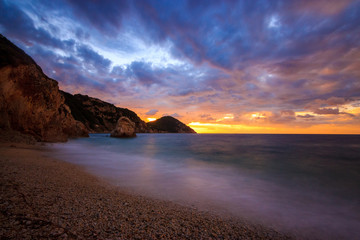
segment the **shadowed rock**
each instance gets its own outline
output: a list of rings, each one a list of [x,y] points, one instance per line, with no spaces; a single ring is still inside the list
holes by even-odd
[[[135,123],[130,120],[126,117],[121,117],[118,121],[115,129],[112,131],[110,136],[112,137],[121,138],[127,138],[136,137],[135,128]]]

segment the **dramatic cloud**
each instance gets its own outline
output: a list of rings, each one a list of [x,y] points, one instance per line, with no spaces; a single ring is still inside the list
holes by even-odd
[[[160,84],[161,82],[160,73],[157,72],[152,69],[151,63],[139,62],[133,62],[128,66],[127,70],[127,74],[128,76],[138,80],[140,83],[146,86],[149,86],[156,83]]]
[[[91,65],[91,67],[95,68],[96,69],[106,69],[110,67],[111,62],[110,60],[105,58],[90,48],[86,46],[82,45],[82,46],[77,47],[77,54],[81,59],[83,63]]]
[[[95,28],[100,32],[109,36],[113,36],[117,33],[121,26],[123,16],[129,8],[127,1],[123,1],[115,2],[112,0],[90,1],[77,1],[67,0],[69,6],[73,12],[78,18],[78,20],[82,22],[86,25],[91,26]]]
[[[323,109],[318,109],[314,111],[314,113],[319,114],[338,114],[340,113],[338,108],[321,108]]]
[[[146,115],[150,115],[150,116],[154,115],[159,111],[156,109],[152,109],[145,113]]]
[[[33,57],[47,75],[59,81],[59,86],[66,91],[91,95],[136,111],[142,116],[160,115],[176,112],[176,116],[187,123],[196,122],[195,126],[200,128],[202,123],[220,124],[219,119],[238,131],[249,125],[253,131],[270,131],[282,128],[284,132],[291,132],[295,129],[309,129],[313,131],[346,126],[350,129],[359,129],[360,110],[360,2],[356,0],[329,0],[307,1],[298,0],[246,1],[165,1],[159,0],[119,1],[40,1],[2,0],[0,4],[0,32]],[[225,119],[230,113],[233,118]],[[212,130],[218,125],[211,125]]]

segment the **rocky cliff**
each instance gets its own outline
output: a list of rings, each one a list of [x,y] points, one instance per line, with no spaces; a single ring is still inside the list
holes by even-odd
[[[147,123],[148,127],[153,131],[151,132],[170,133],[196,133],[194,130],[178,120],[170,116],[165,116],[163,117],[158,119],[154,121],[150,122]]]
[[[61,92],[65,98],[65,103],[70,107],[73,117],[77,120],[82,122],[87,128],[91,132],[97,133],[106,132],[111,132],[116,126],[117,122],[120,117],[126,117],[135,123],[135,131],[138,133],[143,133],[148,132],[148,128],[145,122],[140,119],[136,113],[128,109],[124,108],[120,108],[96,98],[90,97],[86,95],[77,94],[73,95],[62,91]]]
[[[87,130],[83,124],[73,118],[69,107],[64,103],[65,99],[59,91],[58,84],[56,81],[47,77],[33,59],[0,34],[0,128],[3,130],[14,130],[24,134],[32,135],[36,140],[49,142],[62,141],[66,141],[68,137],[88,136]]]

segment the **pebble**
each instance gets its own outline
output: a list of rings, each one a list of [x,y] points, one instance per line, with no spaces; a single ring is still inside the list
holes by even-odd
[[[290,237],[270,229],[262,227],[257,227],[247,224],[235,219],[226,218],[206,212],[202,212],[192,207],[185,207],[169,202],[131,195],[107,185],[73,165],[55,160],[44,158],[41,151],[29,148],[25,149],[19,148],[0,149],[0,155],[5,157],[0,158],[0,185],[3,189],[0,193],[0,233],[1,239],[281,239],[291,239]]]

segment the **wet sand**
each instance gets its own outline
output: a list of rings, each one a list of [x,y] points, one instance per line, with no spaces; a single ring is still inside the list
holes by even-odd
[[[248,223],[228,217],[220,216],[170,202],[129,194],[87,173],[78,166],[50,158],[45,156],[44,152],[50,151],[46,146],[7,142],[0,144],[0,180],[1,184],[0,207],[0,239],[7,239],[290,239],[289,237],[270,229]]]

